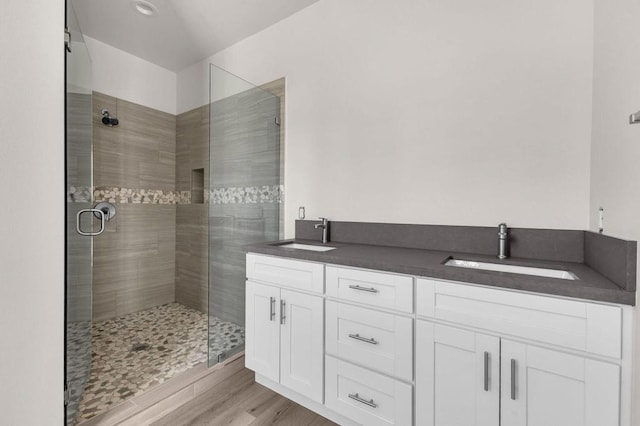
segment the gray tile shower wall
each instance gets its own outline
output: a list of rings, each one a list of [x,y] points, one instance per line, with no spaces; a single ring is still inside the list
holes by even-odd
[[[94,93],[93,105],[94,129],[94,187],[111,187],[142,188],[171,191],[175,191],[176,123],[176,116],[99,93]],[[108,109],[110,113],[119,119],[119,125],[111,128],[101,123],[101,109]]]
[[[172,204],[126,203],[119,196],[115,200],[117,214],[107,225],[105,233],[94,239],[93,298],[93,320],[103,320],[175,301],[176,206]],[[104,188],[132,188],[141,191],[175,193],[176,116],[102,94],[93,92],[93,109],[94,185],[96,189],[96,199],[100,198]],[[119,126],[109,127],[102,124],[101,109],[106,109],[119,120]]]
[[[67,108],[72,113],[68,114],[69,126],[67,137],[67,160],[70,164],[67,168],[67,202],[75,204],[70,210],[90,208],[91,204],[91,150],[86,141],[91,140],[92,129],[91,124],[91,106],[92,98],[90,94],[68,93],[67,98]],[[67,281],[68,289],[67,314],[71,322],[91,320],[91,296],[91,239],[80,235],[76,231],[76,215],[67,215]],[[83,229],[90,229],[90,218],[82,216]]]
[[[209,189],[209,108],[207,104],[198,108],[179,114],[176,118],[176,164],[175,171],[177,191],[189,191],[191,188],[191,171],[195,169],[204,169],[204,188]]]
[[[199,185],[191,180],[203,170],[204,205],[181,197],[176,209],[176,277],[175,296],[177,302],[204,312],[208,310],[209,272],[212,278],[211,306],[215,314],[227,320],[242,323],[244,296],[242,286],[237,288],[229,276],[240,277],[244,283],[244,263],[240,264],[233,259],[244,258],[241,246],[250,242],[264,238],[260,233],[276,227],[274,220],[279,220],[279,228],[283,229],[281,205],[283,177],[282,173],[274,173],[273,167],[278,157],[281,171],[284,163],[284,151],[272,149],[279,143],[273,136],[273,116],[262,117],[264,108],[261,104],[269,98],[262,90],[254,89],[212,104],[215,119],[214,134],[216,153],[214,172],[215,188],[210,188],[210,106],[206,105],[178,115],[176,121],[176,193],[189,194]],[[284,145],[284,79],[279,79],[260,87],[280,99],[280,116],[279,147]],[[214,249],[211,271],[207,270],[210,246]],[[207,241],[210,221],[215,238]],[[256,142],[260,140],[264,141],[257,148],[261,154],[255,155]],[[234,305],[232,299],[242,300]],[[253,129],[248,134],[245,129]]]
[[[209,244],[210,277],[209,298],[210,313],[224,320],[240,324],[244,324],[244,309],[245,256],[242,247],[249,243],[279,238],[280,202],[280,128],[275,122],[281,108],[279,98],[259,88],[254,88],[215,102],[211,104],[211,149],[210,162],[212,193],[209,208],[210,239]]]
[[[175,263],[176,235],[175,231],[176,209],[175,205],[129,204],[117,204],[117,215],[107,224],[106,231],[94,241],[94,286],[93,315],[94,320],[102,320],[112,318],[158,305],[175,301]]]
[[[118,211],[114,220],[107,225],[107,232],[94,242],[94,319],[106,319],[147,308],[156,304],[175,301],[203,312],[208,312],[209,271],[213,280],[211,299],[214,309],[227,320],[241,323],[244,309],[243,278],[239,290],[229,284],[228,276],[243,277],[245,267],[228,260],[235,254],[244,258],[241,246],[264,238],[264,228],[277,229],[278,220],[282,230],[282,175],[273,169],[282,168],[284,157],[280,149],[285,108],[262,89],[254,89],[214,103],[218,141],[215,169],[216,188],[210,188],[209,118],[210,106],[206,105],[175,116],[95,92],[93,98],[94,166],[94,201],[115,202]],[[102,109],[106,109],[121,122],[116,128],[102,125]],[[284,79],[272,82],[265,90],[273,92],[282,100],[284,95]],[[212,259],[213,269],[208,271],[209,246],[214,247],[219,257]],[[274,116],[280,108],[280,130],[275,130]],[[210,220],[217,237],[208,242]],[[230,293],[241,300],[235,306],[227,300]],[[274,103],[276,110],[264,108],[266,103]],[[173,261],[172,257],[170,233],[173,232]],[[82,189],[76,189],[72,196],[78,197]],[[276,233],[269,234],[274,240],[280,236]]]
[[[175,291],[176,301],[182,304],[205,313],[208,312],[208,273],[207,269],[208,261],[208,242],[207,238],[208,222],[208,213],[207,206],[202,204],[186,204],[177,206],[176,217],[176,258]]]
[[[175,297],[177,302],[206,313],[208,309],[208,273],[207,269],[208,259],[208,204],[190,203],[176,205],[176,259],[175,282]],[[204,169],[204,180],[203,191],[208,194],[209,186],[209,107],[206,105],[178,115],[176,121],[176,191],[189,193],[191,186],[192,170]]]

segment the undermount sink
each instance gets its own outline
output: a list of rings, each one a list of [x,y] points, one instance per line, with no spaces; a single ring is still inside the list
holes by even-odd
[[[554,278],[569,280],[578,280],[577,276],[569,271],[552,269],[505,264],[501,264],[454,259],[450,259],[444,265],[449,266],[481,270],[504,272]]]
[[[323,246],[306,244],[296,243],[287,243],[283,244],[279,244],[278,246],[284,248],[290,248],[294,249],[314,251],[323,252],[333,250],[335,249],[335,247]]]

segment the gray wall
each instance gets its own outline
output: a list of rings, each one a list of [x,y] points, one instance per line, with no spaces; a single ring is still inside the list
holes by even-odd
[[[209,299],[210,315],[238,324],[244,324],[245,298],[245,258],[243,246],[250,243],[268,240],[277,240],[279,235],[280,205],[279,201],[280,169],[280,128],[273,122],[280,109],[280,98],[260,89],[254,88],[211,104],[211,145],[210,162],[212,191],[209,207],[210,242]]]
[[[92,291],[91,283],[92,279],[91,259],[92,253],[91,249],[92,243],[91,238],[82,236],[76,232],[76,220],[75,211],[82,209],[91,208],[91,147],[88,143],[92,136],[92,94],[68,93],[67,98],[67,121],[69,125],[67,131],[67,202],[69,211],[67,215],[67,316],[68,320],[73,322],[84,321],[89,322],[92,317],[91,309]],[[85,231],[91,229],[92,222],[87,215],[82,215],[82,226]]]
[[[207,266],[208,262],[208,204],[181,203],[177,205],[176,224],[176,252],[175,295],[176,301],[203,312],[207,312],[208,278]],[[176,153],[176,190],[189,193],[191,184],[191,172],[195,169],[204,169],[204,189],[207,194],[209,187],[209,106],[205,105],[177,116]]]
[[[93,107],[94,127],[94,181],[96,201],[110,201],[116,205],[117,215],[107,224],[105,233],[94,239],[93,298],[93,320],[107,319],[174,301],[175,283],[176,212],[175,169],[176,117],[169,114],[99,93],[94,93]],[[100,112],[104,107],[121,122],[118,127],[108,127],[102,124]]]

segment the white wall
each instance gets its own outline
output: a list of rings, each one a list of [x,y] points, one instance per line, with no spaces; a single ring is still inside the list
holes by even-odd
[[[258,85],[286,75],[287,118],[285,234],[291,237],[298,206],[305,205],[309,217],[321,215],[337,220],[476,225],[494,225],[503,220],[514,226],[585,229],[588,225],[593,36],[593,3],[580,0],[503,1],[447,0],[424,2],[410,1],[324,0],[178,74],[178,113],[206,104],[207,62],[213,63]]]
[[[176,114],[176,74],[172,71],[166,69],[97,40],[86,36],[84,37],[92,62],[92,82],[93,90],[112,96],[172,114]]]
[[[54,425],[63,423],[64,225],[64,56],[63,52],[64,2],[40,0],[3,2],[0,18],[0,49],[3,59],[0,71],[0,210],[0,404],[0,422],[4,425]]]
[[[627,122],[629,114],[640,110],[640,38],[637,33],[640,20],[640,3],[636,0],[596,0],[594,71],[594,92],[591,187],[590,226],[594,231],[598,225],[597,209],[602,206],[605,210],[604,233],[629,239],[640,240],[640,167],[638,161],[640,157],[640,124],[631,125]],[[640,341],[640,316],[636,314],[636,338],[634,379],[635,383],[634,404],[634,425],[640,425]]]

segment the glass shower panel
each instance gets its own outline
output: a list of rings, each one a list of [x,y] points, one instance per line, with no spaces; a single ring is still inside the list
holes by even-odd
[[[91,367],[92,274],[92,238],[80,235],[76,230],[76,215],[79,210],[91,208],[92,200],[92,113],[91,62],[88,51],[81,34],[71,5],[67,3],[67,24],[71,35],[70,50],[66,54],[66,252],[65,378],[67,389],[66,422],[69,426],[74,424],[78,407]],[[90,214],[83,214],[82,231],[91,231],[93,221]]]
[[[280,176],[280,134],[279,123],[280,99],[273,95],[211,64],[210,71],[210,175],[208,196],[209,200],[209,364],[213,365],[227,357],[244,349],[245,283],[245,256],[243,245],[279,239],[281,193]]]

